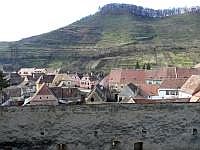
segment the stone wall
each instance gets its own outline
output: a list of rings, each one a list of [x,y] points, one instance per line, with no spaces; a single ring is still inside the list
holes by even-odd
[[[185,104],[177,103],[174,104],[150,104],[146,105],[130,104],[84,105],[60,106],[55,107],[51,106],[11,107],[0,107],[0,149],[18,149],[22,150],[39,149],[45,150],[46,149],[55,150],[59,149],[74,150],[109,150],[113,149],[124,150],[134,150],[134,143],[143,142],[143,150],[200,150],[200,104],[196,103]]]

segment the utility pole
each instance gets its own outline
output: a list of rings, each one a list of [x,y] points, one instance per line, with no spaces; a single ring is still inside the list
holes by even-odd
[[[154,47],[154,52],[155,56],[156,66],[158,63],[157,52],[156,47]]]
[[[10,47],[10,53],[11,63],[12,65],[16,65],[17,53],[17,48],[16,44],[11,44]]]

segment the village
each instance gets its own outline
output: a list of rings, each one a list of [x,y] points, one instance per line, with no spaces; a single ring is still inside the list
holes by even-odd
[[[1,98],[0,102],[1,106],[18,106],[41,105],[77,105],[86,104],[119,103],[137,103],[141,104],[164,103],[179,103],[200,102],[200,68],[188,68],[166,67],[148,70],[146,69],[124,69],[116,68],[111,70],[110,73],[104,76],[90,72],[91,73],[82,73],[74,72],[60,73],[59,69],[55,70],[46,68],[22,68],[15,72],[4,72],[5,79],[9,81],[9,86],[3,89],[1,93]]]

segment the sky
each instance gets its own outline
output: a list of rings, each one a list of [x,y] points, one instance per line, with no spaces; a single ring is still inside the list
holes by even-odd
[[[98,9],[98,8],[110,3],[124,3],[138,5],[145,7],[157,9],[171,8],[176,7],[183,7],[200,6],[200,0],[0,0],[0,41],[15,41],[24,38],[44,33],[54,30],[67,25],[84,17],[95,13]]]

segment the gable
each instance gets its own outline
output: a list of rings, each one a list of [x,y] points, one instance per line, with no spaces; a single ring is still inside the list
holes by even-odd
[[[125,86],[121,91],[119,94],[119,96],[124,96],[128,97],[131,96],[135,96],[137,92],[137,89],[133,89],[128,86]]]
[[[56,105],[58,104],[58,100],[57,98],[47,86],[46,84],[43,84],[40,88],[35,94],[32,98],[30,102],[30,104],[34,104],[35,103],[39,105],[43,104],[52,105]]]

